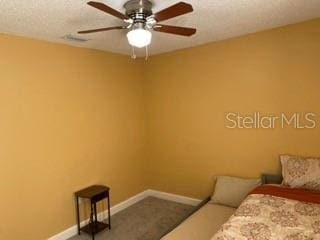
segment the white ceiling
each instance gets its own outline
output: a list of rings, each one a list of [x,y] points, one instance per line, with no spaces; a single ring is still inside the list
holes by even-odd
[[[169,20],[163,23],[181,26],[197,27],[198,33],[192,37],[182,37],[169,34],[154,32],[150,53],[157,54],[229,38],[276,27],[286,25],[320,17],[320,0],[185,0],[193,5],[195,12]],[[78,46],[126,54],[131,54],[131,49],[126,40],[126,30],[121,30],[83,35],[75,34],[78,30],[121,25],[122,21],[87,5],[85,0],[0,0],[0,32],[57,42]],[[180,1],[164,0],[153,0],[155,12]],[[99,0],[102,2],[123,12],[123,5],[126,0]],[[91,40],[84,43],[74,43],[61,38],[68,34],[87,38]]]

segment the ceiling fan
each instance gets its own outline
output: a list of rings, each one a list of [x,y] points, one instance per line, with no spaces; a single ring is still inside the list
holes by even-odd
[[[124,26],[119,26],[81,31],[77,32],[80,34],[85,34],[105,31],[114,30],[121,30],[125,29],[129,30],[127,34],[128,41],[131,46],[139,48],[146,47],[151,43],[152,35],[151,30],[159,32],[174,34],[184,36],[191,36],[196,33],[197,29],[160,24],[158,23],[168,19],[192,12],[194,8],[189,4],[184,2],[180,2],[156,13],[152,12],[153,5],[151,1],[147,0],[129,0],[124,4],[125,14],[122,13],[100,2],[91,1],[87,3],[89,5],[124,21]]]

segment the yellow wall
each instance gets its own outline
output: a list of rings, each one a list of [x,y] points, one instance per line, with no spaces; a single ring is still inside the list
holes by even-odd
[[[98,183],[110,185],[112,192],[112,204],[118,203],[137,193],[149,188],[196,197],[204,197],[211,192],[213,176],[217,174],[228,174],[247,177],[256,177],[262,172],[279,172],[278,154],[285,153],[308,155],[320,155],[319,140],[320,128],[312,130],[277,129],[273,130],[232,130],[225,127],[225,114],[229,111],[237,111],[246,115],[256,111],[273,114],[312,111],[319,113],[320,19],[304,23],[167,54],[152,57],[146,65],[143,60],[132,61],[129,57],[32,40],[0,35],[0,178],[1,204],[0,239],[25,240],[45,239],[75,224],[73,192],[90,184]]]
[[[225,114],[230,111],[236,111],[246,115],[258,111],[265,113],[274,114],[312,111],[318,113],[318,125],[320,123],[320,19],[299,24],[194,48],[161,55],[151,58],[147,65],[145,93],[148,113],[147,117],[149,141],[148,166],[147,170],[150,188],[196,197],[204,197],[211,193],[214,174],[226,174],[247,177],[257,177],[262,172],[279,172],[278,154],[285,153],[308,155],[320,155],[319,140],[320,132],[319,128],[311,130],[278,129],[270,130],[235,130],[225,128]]]
[[[140,62],[133,62],[129,57],[32,40],[1,35],[0,40],[0,180],[1,203],[0,239],[21,240],[45,239],[62,231],[75,224],[73,192],[93,183],[106,184],[111,187],[112,203],[116,203],[145,190],[141,164],[143,159],[145,132],[141,71]]]

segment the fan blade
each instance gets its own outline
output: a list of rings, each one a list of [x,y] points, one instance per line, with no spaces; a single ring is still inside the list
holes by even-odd
[[[91,1],[87,3],[89,5],[102,11],[114,16],[123,20],[127,19],[127,17],[125,15],[118,11],[102,3],[98,2]]]
[[[184,2],[180,2],[167,8],[155,14],[154,15],[157,22],[159,22],[172,18],[188,13],[193,11],[193,9],[192,5],[189,4]]]
[[[155,31],[167,33],[179,35],[186,36],[191,36],[195,34],[196,33],[196,29],[192,28],[181,27],[166,25],[158,24],[154,26],[153,30]]]
[[[97,29],[82,31],[77,32],[80,34],[82,34],[92,33],[99,32],[112,30],[119,29],[125,29],[126,27],[119,26],[117,27],[113,27],[105,28]]]

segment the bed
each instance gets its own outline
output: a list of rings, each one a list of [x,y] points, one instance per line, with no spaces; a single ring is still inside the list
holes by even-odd
[[[210,203],[206,203],[206,204],[193,214],[184,221],[161,239],[162,240],[209,240],[220,228],[222,224],[226,222],[229,218],[235,211],[237,209],[229,207]]]
[[[320,193],[308,190],[285,187],[279,184],[283,181],[282,175],[276,175],[262,174],[261,179],[262,185],[251,192],[248,196],[241,204],[238,209],[217,204],[213,204],[207,201],[199,207],[194,213],[163,237],[160,240],[316,240],[320,239]]]
[[[312,191],[285,187],[278,185],[262,185],[254,190],[245,200],[231,217],[212,238],[211,240],[315,240],[320,239],[320,194]]]

